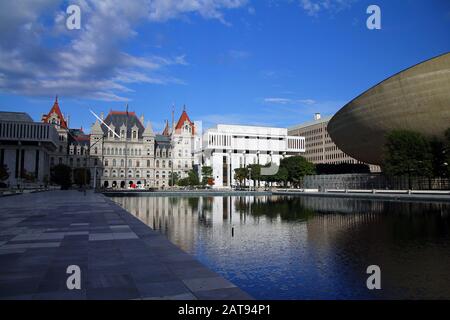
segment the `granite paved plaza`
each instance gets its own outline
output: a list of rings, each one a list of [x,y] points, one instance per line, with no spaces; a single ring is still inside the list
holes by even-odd
[[[184,299],[251,299],[251,297],[233,284],[205,267],[192,256],[184,252],[171,243],[164,236],[150,228],[109,199],[102,195],[89,192],[85,195],[77,191],[51,191],[37,193],[0,197],[0,299]],[[66,272],[68,265],[78,265],[81,270],[81,289],[68,290],[66,283],[67,279],[70,275]]]

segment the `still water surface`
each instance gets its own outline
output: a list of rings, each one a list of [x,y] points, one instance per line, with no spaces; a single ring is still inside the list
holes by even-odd
[[[230,197],[113,197],[115,201],[151,227],[163,233],[176,245],[197,257],[201,262],[231,281],[258,299],[359,299],[450,298],[450,203],[417,203],[305,197],[265,196],[234,196]],[[381,290],[367,290],[367,266],[376,264],[381,268]]]

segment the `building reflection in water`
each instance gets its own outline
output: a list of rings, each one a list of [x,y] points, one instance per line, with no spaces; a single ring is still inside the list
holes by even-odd
[[[283,299],[322,298],[430,298],[450,297],[450,227],[450,204],[376,201],[333,198],[270,196],[208,197],[117,197],[113,199],[152,228],[161,231],[174,243],[182,249],[195,255],[204,263],[237,284],[257,298]],[[365,285],[367,277],[365,270],[370,263],[381,266],[383,291],[368,291]],[[232,226],[234,230],[234,237],[231,232]]]

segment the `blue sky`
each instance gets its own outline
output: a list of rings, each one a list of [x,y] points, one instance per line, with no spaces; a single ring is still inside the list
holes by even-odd
[[[450,50],[450,0],[365,1],[361,0],[144,0],[127,1],[112,0],[98,1],[81,0],[71,1],[46,0],[36,1],[1,1],[0,8],[0,110],[26,111],[36,120],[53,105],[54,96],[58,95],[63,112],[70,115],[71,127],[89,127],[94,120],[88,109],[106,113],[110,110],[123,110],[125,105],[150,120],[156,130],[161,130],[165,119],[170,119],[173,104],[178,117],[185,104],[192,120],[202,120],[206,127],[219,123],[289,126],[310,120],[315,112],[331,115],[351,99],[385,78],[410,66]],[[70,3],[81,6],[81,30],[67,30],[65,26],[65,10]],[[366,29],[367,8],[371,3],[381,7],[381,30]]]

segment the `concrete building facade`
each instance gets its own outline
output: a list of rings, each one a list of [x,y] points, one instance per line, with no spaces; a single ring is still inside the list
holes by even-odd
[[[212,167],[214,183],[214,187],[219,188],[229,188],[238,184],[234,177],[234,169],[253,164],[265,165],[269,163],[273,163],[279,165],[282,158],[293,155],[299,155],[305,151],[305,139],[301,137],[288,136],[287,129],[282,128],[218,124],[216,127],[206,130],[203,136],[203,143],[201,155],[203,165]],[[246,181],[246,185],[252,186],[253,181]]]
[[[292,127],[288,128],[288,134],[292,136],[298,136],[305,137],[305,152],[304,157],[309,161],[315,164],[338,164],[342,163],[357,164],[362,164],[362,162],[353,158],[338,148],[329,135],[327,128],[328,123],[332,117],[330,116],[322,117],[320,113],[315,113],[313,121],[308,122]],[[369,164],[371,172],[380,172],[380,167],[378,166]]]
[[[44,185],[48,183],[50,174],[50,154],[56,151],[59,144],[59,139],[57,131],[51,124],[34,122],[32,118],[26,113],[14,112],[0,112],[0,166],[6,166],[9,176],[3,183],[13,187],[23,186],[29,183]]]

